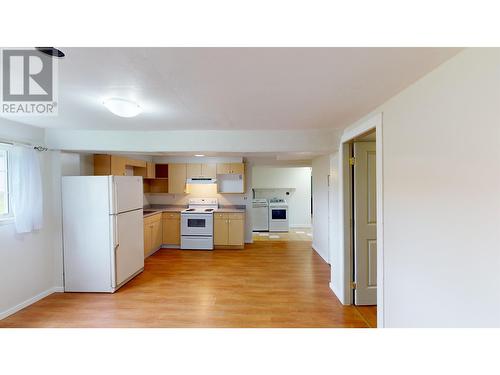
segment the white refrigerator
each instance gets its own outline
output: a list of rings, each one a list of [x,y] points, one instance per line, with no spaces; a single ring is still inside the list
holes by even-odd
[[[143,210],[143,190],[142,177],[130,176],[64,176],[62,181],[63,235],[64,257],[64,290],[68,292],[114,292],[144,269]]]

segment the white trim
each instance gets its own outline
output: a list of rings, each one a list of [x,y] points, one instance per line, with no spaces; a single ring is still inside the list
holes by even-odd
[[[341,137],[341,144],[349,141],[356,137],[357,137],[374,129],[378,127],[376,126],[382,125],[382,113],[378,113],[355,125],[349,128],[345,129]]]
[[[312,242],[311,246],[314,251],[324,260],[326,264],[330,264],[328,259],[324,257],[323,256],[316,248],[315,244],[313,243]]]
[[[56,292],[62,292],[64,291],[63,287],[53,287],[36,295],[33,297],[26,300],[15,306],[0,313],[0,320],[4,319],[13,314],[23,309]]]
[[[14,223],[14,219],[13,215],[0,215],[0,226],[3,225],[13,224]]]
[[[383,172],[384,168],[383,160],[383,117],[381,113],[380,117],[380,121],[376,127],[376,177],[377,181],[376,185],[377,193],[376,197],[377,205],[377,327],[385,327],[384,302],[384,269],[384,217],[383,213],[384,203],[384,176]]]
[[[383,183],[383,113],[378,113],[345,130],[341,137],[341,143],[339,149],[339,213],[338,211],[340,233],[339,240],[343,256],[340,260],[341,284],[336,288],[330,282],[330,287],[334,292],[343,304],[352,304],[350,286],[352,266],[351,265],[352,259],[350,248],[350,236],[345,234],[350,232],[350,223],[346,224],[344,219],[346,215],[345,181],[344,168],[345,162],[348,158],[346,143],[363,134],[372,130],[376,130],[377,194],[377,327],[385,327],[384,308],[384,248]]]
[[[292,228],[312,228],[312,225],[310,224],[290,224],[289,227]]]

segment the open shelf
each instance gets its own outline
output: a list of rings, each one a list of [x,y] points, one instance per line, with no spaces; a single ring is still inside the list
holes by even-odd
[[[168,164],[156,164],[155,167],[155,175],[156,179],[164,179],[168,178]]]
[[[163,193],[163,194],[168,193],[168,178],[162,178],[160,179],[145,179],[143,182],[144,193],[146,194]]]

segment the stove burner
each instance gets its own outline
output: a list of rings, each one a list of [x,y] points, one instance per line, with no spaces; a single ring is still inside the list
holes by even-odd
[[[205,212],[212,212],[215,210],[211,208],[208,209],[205,209]]]
[[[185,210],[187,212],[191,212],[196,210],[194,208],[190,208]]]

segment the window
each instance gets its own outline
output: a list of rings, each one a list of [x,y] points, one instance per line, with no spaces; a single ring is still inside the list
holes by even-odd
[[[7,217],[11,215],[9,204],[8,187],[8,154],[6,149],[0,146],[0,219]]]

